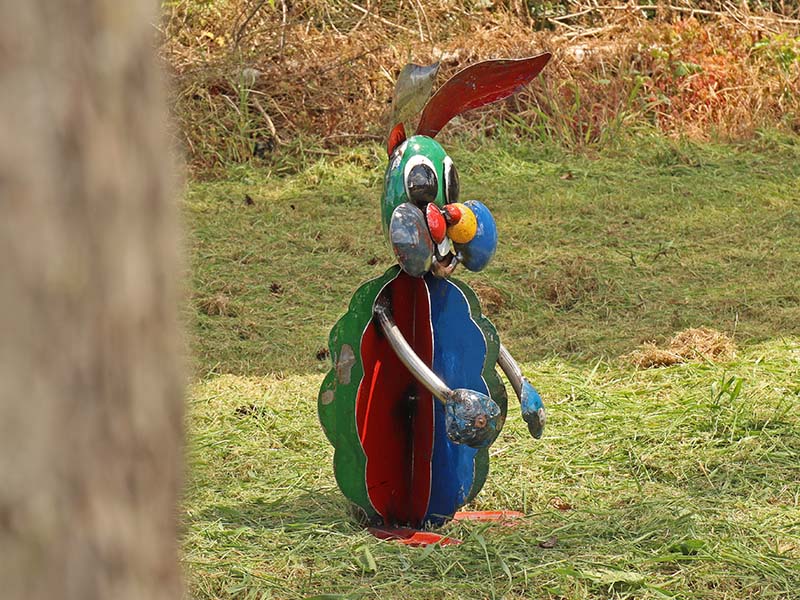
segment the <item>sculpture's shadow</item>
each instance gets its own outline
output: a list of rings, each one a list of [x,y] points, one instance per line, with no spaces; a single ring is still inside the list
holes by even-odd
[[[279,498],[256,498],[236,504],[214,504],[191,516],[190,520],[196,522],[218,522],[229,528],[246,527],[265,530],[278,529],[303,529],[308,526],[323,526],[327,529],[350,531],[359,526],[353,516],[348,502],[339,494],[334,491],[303,491],[299,493],[289,493]]]

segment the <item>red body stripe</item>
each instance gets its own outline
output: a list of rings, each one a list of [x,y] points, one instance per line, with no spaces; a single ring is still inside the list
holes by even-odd
[[[381,364],[380,360],[376,360],[374,363],[371,378],[372,376],[372,382],[365,406],[364,410],[362,412],[361,422],[364,424],[359,427],[359,435],[363,448],[365,433],[369,427],[369,418],[372,399],[375,397],[375,383],[379,380]]]

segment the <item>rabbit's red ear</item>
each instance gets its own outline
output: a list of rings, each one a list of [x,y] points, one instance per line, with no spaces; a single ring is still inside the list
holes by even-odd
[[[472,109],[507,98],[536,77],[552,56],[548,52],[534,57],[516,60],[491,60],[475,64],[462,70],[445,83],[428,102],[423,111],[415,134],[434,137],[447,122],[454,117]]]
[[[406,140],[406,134],[403,123],[401,122],[395,125],[390,134],[388,139],[387,146],[388,155],[391,157],[394,151],[400,144]]]

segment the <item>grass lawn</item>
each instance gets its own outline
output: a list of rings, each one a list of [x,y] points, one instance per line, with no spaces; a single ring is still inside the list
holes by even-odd
[[[332,477],[332,451],[316,421],[316,393],[329,360],[323,354],[328,331],[361,281],[384,272],[392,257],[380,234],[378,207],[384,157],[379,146],[365,146],[314,162],[295,175],[280,178],[242,167],[221,181],[190,184],[185,201],[192,264],[191,337],[195,371],[188,420],[190,466],[184,510],[184,558],[193,598],[214,598],[798,598],[800,591],[800,250],[800,141],[768,135],[746,146],[698,145],[651,137],[591,156],[576,156],[552,147],[493,142],[480,151],[457,146],[451,150],[462,180],[462,197],[483,199],[497,218],[501,239],[495,262],[482,274],[457,273],[477,288],[502,337],[546,400],[550,417],[543,441],[531,440],[512,402],[506,427],[494,447],[489,480],[472,508],[522,510],[527,516],[515,527],[452,523],[443,530],[465,541],[458,547],[413,549],[375,540],[352,522]],[[617,358],[648,339],[662,340],[680,329],[704,325],[728,332],[740,347],[736,358],[722,365],[706,362],[639,371]]]

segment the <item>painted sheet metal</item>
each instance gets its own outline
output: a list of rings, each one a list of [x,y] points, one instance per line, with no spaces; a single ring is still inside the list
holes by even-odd
[[[324,432],[335,449],[334,460],[334,471],[338,486],[346,497],[362,509],[367,520],[374,517],[375,513],[368,496],[364,477],[366,460],[360,441],[356,425],[355,410],[357,391],[363,377],[363,370],[360,349],[361,339],[372,318],[372,308],[379,291],[401,273],[399,266],[393,266],[380,277],[364,283],[353,295],[347,313],[341,317],[331,331],[329,338],[329,348],[333,365],[323,382],[318,398],[318,415]]]
[[[397,356],[375,322],[368,324],[360,346],[365,374],[359,387],[356,405],[356,424],[367,461],[365,474],[367,490],[371,504],[387,524],[409,524],[419,528],[426,512],[431,484],[430,466],[433,443],[434,401],[430,392],[418,383]],[[393,316],[398,328],[424,362],[430,366],[432,358],[432,342],[429,303],[427,289],[423,280],[403,273],[390,283],[383,293],[390,294]]]
[[[471,318],[468,302],[461,290],[448,280],[428,276],[425,280],[429,290],[431,319],[434,341],[432,370],[452,388],[466,388],[488,394],[489,390],[481,375],[486,351],[486,342],[482,331]],[[452,443],[446,435],[444,407],[439,403],[435,405],[434,444],[432,462],[432,481],[430,499],[425,520],[431,524],[439,524],[448,518],[465,502],[472,487],[475,472],[475,457],[478,451],[465,445]]]
[[[479,300],[473,290],[465,283],[452,277],[449,281],[459,289],[469,304],[471,317],[481,330],[485,339],[487,348],[482,372],[482,378],[489,388],[491,397],[501,409],[501,416],[498,422],[498,433],[502,430],[507,415],[508,405],[507,393],[503,381],[495,367],[500,351],[500,340],[496,329],[491,321],[483,315]],[[484,484],[488,475],[489,465],[489,448],[479,450],[475,457],[475,474],[472,487],[465,502],[471,502],[480,491]]]
[[[501,408],[503,423],[508,408],[505,389],[494,368],[500,343],[492,323],[482,315],[477,297],[469,287],[456,279],[410,278],[395,265],[381,277],[365,283],[355,292],[348,311],[333,328],[329,340],[333,366],[322,385],[317,403],[323,430],[335,448],[334,463],[336,480],[344,495],[362,509],[368,520],[377,517],[386,524],[439,525],[478,493],[488,474],[488,449],[477,450],[450,441],[445,432],[444,408],[416,383],[379,334],[372,322],[373,304],[383,289],[393,295],[393,312],[400,328],[419,354],[448,385],[488,393]]]

